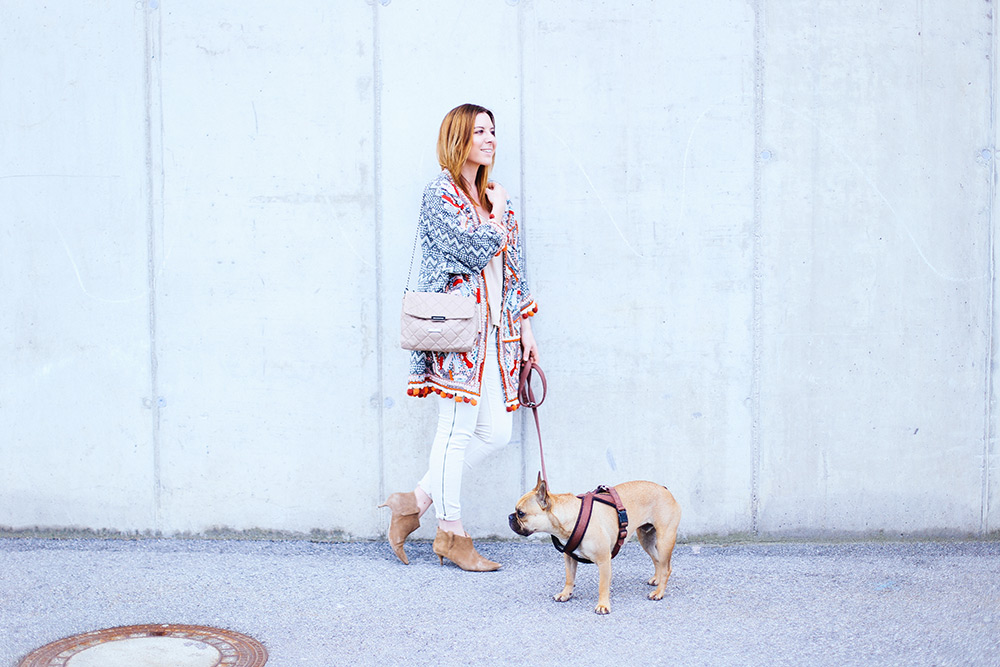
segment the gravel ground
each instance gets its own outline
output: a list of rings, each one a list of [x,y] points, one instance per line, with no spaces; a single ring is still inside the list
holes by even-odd
[[[168,540],[53,540],[0,538],[0,665],[12,665],[33,649],[61,637],[103,628],[144,623],[198,624],[235,630],[258,638],[269,650],[268,667],[319,665],[571,665],[595,663],[685,665],[1000,665],[1000,542],[705,545],[678,545],[666,597],[658,603],[645,599],[652,564],[636,543],[628,543],[614,562],[611,615],[596,616],[597,572],[593,565],[580,565],[575,598],[564,604],[550,599],[562,587],[562,558],[548,545],[537,541],[477,543],[483,554],[505,565],[498,573],[466,573],[449,564],[440,567],[428,541],[409,544],[410,567],[398,563],[385,543],[341,543]]]

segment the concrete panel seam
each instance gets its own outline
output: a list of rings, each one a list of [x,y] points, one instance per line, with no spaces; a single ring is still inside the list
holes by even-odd
[[[384,311],[382,301],[384,296],[382,242],[383,238],[382,167],[381,102],[382,76],[379,13],[379,4],[372,2],[372,50],[373,72],[373,189],[374,203],[375,301],[376,338],[375,353],[376,357],[377,393],[376,409],[377,419],[377,457],[379,468],[377,497],[381,499],[385,497],[384,409],[385,396],[384,385],[384,330],[383,323]]]
[[[762,346],[762,310],[763,306],[762,289],[762,171],[761,156],[763,141],[763,87],[764,65],[762,49],[763,31],[763,9],[761,0],[755,0],[753,7],[754,15],[754,97],[753,110],[754,130],[752,252],[752,333],[751,420],[751,465],[750,532],[756,537],[759,533],[760,478],[761,458],[761,435],[760,431]]]
[[[524,73],[524,25],[525,21],[523,5],[519,4],[517,8],[517,56],[519,128],[519,175],[520,217],[523,230],[526,223],[525,168],[525,96]],[[527,449],[528,425],[527,420],[520,418],[520,471],[522,483],[522,489],[527,489],[529,482],[527,468]],[[523,233],[522,244],[522,252],[526,263],[529,257],[527,235]]]
[[[990,64],[990,135],[993,143],[992,150],[988,220],[989,274],[987,306],[987,336],[984,367],[985,383],[984,429],[981,468],[981,510],[980,535],[987,536],[990,531],[990,472],[992,444],[996,433],[993,423],[994,415],[993,365],[995,361],[994,342],[995,338],[996,256],[995,212],[997,201],[997,176],[996,142],[997,130],[996,113],[997,77],[998,73],[996,61],[997,53],[997,25],[998,19],[995,11],[991,13],[992,25],[992,37],[989,56]]]
[[[157,334],[157,260],[158,240],[157,227],[163,223],[162,195],[163,187],[163,133],[160,61],[161,25],[156,7],[151,3],[145,7],[144,36],[144,98],[145,113],[144,124],[146,184],[147,271],[150,378],[151,444],[152,448],[153,508],[154,530],[159,533],[162,526],[162,499],[160,436],[160,415],[163,402],[159,395]]]

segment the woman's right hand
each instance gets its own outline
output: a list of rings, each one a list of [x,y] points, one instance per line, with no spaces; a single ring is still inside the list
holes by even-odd
[[[507,193],[503,186],[496,182],[490,182],[487,186],[486,195],[492,206],[492,212],[498,220],[498,224],[502,224],[500,220],[506,212],[508,197]]]

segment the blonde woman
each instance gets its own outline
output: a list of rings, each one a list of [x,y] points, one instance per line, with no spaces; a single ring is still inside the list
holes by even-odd
[[[391,494],[384,504],[392,510],[388,541],[401,562],[409,564],[403,547],[406,537],[420,526],[420,518],[433,504],[439,527],[432,547],[442,564],[445,557],[466,571],[495,571],[500,565],[478,554],[462,523],[460,498],[463,474],[510,441],[513,411],[518,408],[517,387],[521,360],[537,360],[538,351],[529,320],[538,310],[526,283],[519,226],[503,186],[489,180],[497,144],[493,113],[481,106],[466,104],[449,111],[441,125],[436,152],[442,171],[424,190],[418,225],[422,256],[417,287],[418,291],[459,292],[476,298],[482,325],[475,349],[466,353],[412,352],[408,395],[419,397],[435,394],[440,414],[426,473],[412,492]]]

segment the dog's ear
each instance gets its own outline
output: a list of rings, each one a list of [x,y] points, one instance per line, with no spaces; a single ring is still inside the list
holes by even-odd
[[[542,478],[540,471],[538,474],[536,485],[533,490],[537,494],[541,492],[547,492],[547,486],[546,482]]]
[[[550,506],[546,481],[543,480],[539,472],[535,490],[536,499],[540,507],[544,510],[548,510]]]

